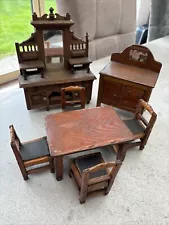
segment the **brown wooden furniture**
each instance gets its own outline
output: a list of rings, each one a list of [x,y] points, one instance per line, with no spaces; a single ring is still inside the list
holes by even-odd
[[[88,40],[88,33],[86,33],[85,41],[76,37],[73,32],[70,32],[70,58],[68,60],[69,65],[72,72],[74,73],[74,70],[77,69],[81,68],[81,67],[85,69],[86,68],[88,73],[90,72],[90,68],[89,67],[92,62],[88,57],[88,47],[89,49]]]
[[[47,138],[49,146],[51,156],[54,157],[56,173],[56,180],[62,180],[63,172],[63,156],[70,154],[109,145],[115,144],[119,144],[120,148],[117,155],[117,159],[123,161],[125,154],[125,149],[122,144],[128,141],[134,140],[134,136],[111,106],[105,107],[100,107],[88,109],[78,110],[61,113],[54,114],[46,116],[45,121],[46,126]]]
[[[111,162],[105,162],[100,152],[96,152],[98,153],[90,154],[86,155],[75,158],[71,164],[70,174],[70,178],[72,175],[74,176],[80,191],[80,204],[85,203],[86,198],[88,193],[94,192],[100,190],[104,191],[104,193],[106,196],[109,192],[114,182],[116,176],[120,168],[122,163],[121,161]],[[112,168],[110,172],[109,168]]]
[[[155,61],[153,56],[149,49],[143,46],[133,45],[124,50],[122,53],[114,53],[111,57],[111,61],[100,73],[99,89],[98,93],[97,106],[100,106],[102,103],[114,106],[115,107],[129,111],[134,112],[137,106],[139,99],[144,99],[147,103],[149,99],[152,91],[155,86],[161,67],[162,66],[160,62]]]
[[[60,63],[64,62],[63,61],[63,47],[52,48],[50,47],[50,43],[51,42],[47,41],[43,44],[45,44],[45,53],[46,61],[47,63],[51,63],[52,62],[52,58],[57,57],[59,57]]]
[[[135,138],[135,140],[139,140],[138,139],[141,141],[131,142],[127,143],[126,146],[128,148],[134,146],[140,146],[140,150],[143,150],[147,142],[154,125],[157,118],[157,115],[149,104],[144,101],[145,100],[140,99],[136,110],[133,118],[125,120],[124,121],[126,125],[131,131],[133,134]],[[143,110],[147,110],[151,116],[149,123],[142,114]]]
[[[37,35],[37,41],[40,53],[41,60],[45,62],[45,53],[44,44],[43,31],[46,30],[61,30],[63,35],[63,48],[64,68],[67,69],[68,69],[68,60],[70,57],[70,28],[74,23],[70,18],[70,16],[67,12],[65,16],[62,16],[57,13],[54,13],[54,9],[51,7],[49,10],[50,13],[49,14],[45,14],[42,16],[37,16],[37,14],[33,12],[31,24],[35,27]]]
[[[16,50],[18,58],[19,66],[21,75],[23,75],[25,80],[26,80],[28,75],[31,75],[36,73],[37,72],[41,74],[41,77],[43,77],[44,70],[45,68],[45,64],[40,58],[40,54],[37,43],[35,39],[35,33],[32,33],[31,37],[27,40],[19,44],[20,43],[15,43]]]
[[[80,104],[81,106],[81,108],[85,108],[86,98],[86,91],[84,87],[74,86],[68,86],[70,87],[62,88],[61,91],[61,105],[62,109],[65,109],[65,106],[68,105]],[[66,92],[71,98],[71,99],[66,98]]]
[[[76,74],[73,74],[69,71],[64,69],[62,64],[56,63],[52,64],[49,64],[44,73],[45,79],[43,79],[38,75],[31,76],[30,75],[29,80],[25,81],[22,76],[19,76],[19,83],[21,88],[24,88],[25,97],[28,110],[32,109],[45,108],[48,110],[52,107],[61,104],[61,89],[68,86],[80,86],[85,88],[86,90],[86,102],[89,103],[91,99],[93,80],[97,78],[90,72],[91,73],[86,73],[86,71],[80,70],[82,71],[77,71]],[[70,100],[73,99],[68,94],[67,98]]]
[[[47,145],[46,137],[39,138],[34,140],[23,143],[22,144],[15,130],[13,125],[12,125],[8,128],[10,129],[11,147],[13,151],[15,156],[24,180],[28,180],[28,174],[29,174],[40,171],[40,170],[50,168],[52,174],[53,172],[54,174],[54,168],[53,159],[49,154],[48,143]],[[50,163],[47,165],[42,165],[41,167],[29,169],[28,170],[25,168],[30,167],[38,164],[42,164],[45,163]]]

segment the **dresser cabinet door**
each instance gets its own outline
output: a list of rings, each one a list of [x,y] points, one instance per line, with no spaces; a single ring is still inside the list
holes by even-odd
[[[42,106],[46,106],[46,104],[47,98],[43,92],[36,92],[34,93],[29,93],[29,101],[32,109],[35,108],[41,107]]]
[[[104,79],[103,82],[103,88],[102,95],[102,99],[105,104],[109,104],[118,105],[119,103],[122,89],[122,85],[118,83],[111,82],[110,80],[106,79]]]

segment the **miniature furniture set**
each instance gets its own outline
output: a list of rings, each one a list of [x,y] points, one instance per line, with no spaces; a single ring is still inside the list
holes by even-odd
[[[88,194],[96,191],[100,190],[104,191],[104,193],[106,196],[109,192],[113,184],[115,178],[120,168],[122,163],[121,161],[109,162],[105,162],[100,152],[95,153],[82,156],[75,158],[71,164],[70,174],[70,178],[73,175],[77,183],[78,187],[80,191],[80,204],[85,203],[86,198]],[[111,171],[109,171],[109,168],[111,168]]]
[[[64,17],[53,13],[53,8],[50,8],[50,14],[37,17],[36,13],[33,14],[31,23],[35,28],[35,33],[33,33],[30,39],[21,43],[15,43],[21,74],[19,78],[20,87],[24,89],[27,109],[45,108],[48,110],[55,105],[60,104],[63,110],[68,105],[80,104],[82,110],[73,111],[48,115],[45,119],[47,138],[42,138],[26,143],[21,143],[12,125],[10,127],[11,141],[11,145],[24,179],[28,180],[28,174],[35,172],[42,168],[26,170],[26,167],[47,162],[51,172],[56,172],[56,179],[59,181],[63,179],[63,157],[67,155],[89,150],[100,147],[111,145],[113,150],[117,152],[116,161],[112,162],[105,162],[101,153],[90,154],[78,157],[72,160],[70,170],[70,176],[74,177],[80,191],[80,202],[84,203],[88,194],[101,189],[105,195],[109,193],[118,172],[124,159],[128,147],[140,145],[141,151],[146,144],[157,117],[151,106],[147,103],[151,95],[152,90],[155,86],[161,67],[161,63],[155,61],[153,56],[149,49],[143,46],[133,45],[127,48],[122,53],[115,53],[111,55],[111,61],[100,73],[99,89],[98,93],[97,106],[99,106],[103,103],[111,106],[99,107],[89,109],[85,109],[85,104],[91,101],[92,85],[95,77],[90,71],[89,67],[91,62],[88,56],[88,35],[86,32],[86,39],[82,40],[76,37],[69,28],[74,24],[68,13]],[[44,42],[43,35],[43,30],[52,30],[58,29],[62,30],[63,36],[63,48],[50,48],[49,42]],[[112,106],[129,111],[135,113],[133,118],[123,121],[112,107]],[[144,109],[150,113],[151,117],[149,122],[142,116]],[[51,63],[53,57],[60,57],[60,63]]]
[[[153,56],[149,49],[143,46],[133,45],[124,50],[122,53],[115,53],[111,55],[111,61],[100,73],[99,89],[98,93],[97,106],[101,106],[101,103],[107,104],[125,110],[129,111],[134,112],[137,106],[139,99],[142,99],[148,102],[152,91],[156,84],[161,67],[162,66],[160,62],[155,61]]]
[[[48,145],[46,139],[46,137],[38,138],[38,139],[22,143],[21,142],[15,130],[13,125],[9,126],[10,132],[10,143],[18,164],[24,180],[28,180],[28,174],[30,174],[46,169],[50,168],[52,174],[53,172],[54,174],[54,169],[53,158],[50,156],[49,151]],[[44,164],[44,163],[48,163],[48,165],[41,165],[41,167],[29,169],[25,169],[28,167],[28,168],[35,165]]]

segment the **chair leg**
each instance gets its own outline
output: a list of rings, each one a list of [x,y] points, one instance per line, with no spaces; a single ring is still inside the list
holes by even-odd
[[[143,150],[145,146],[144,145],[140,145],[140,148],[138,149]]]
[[[53,157],[52,156],[49,160],[50,169],[51,173],[54,173],[55,172],[54,161]]]
[[[20,170],[22,174],[23,178],[25,181],[28,180],[29,176],[28,178],[28,172],[27,174],[26,168],[18,163]]]
[[[44,69],[41,69],[40,74],[41,72],[41,78],[44,78]]]
[[[80,199],[79,197],[80,204],[81,204],[85,203],[87,196],[87,188],[88,188],[87,184],[83,184],[81,187],[80,192]]]

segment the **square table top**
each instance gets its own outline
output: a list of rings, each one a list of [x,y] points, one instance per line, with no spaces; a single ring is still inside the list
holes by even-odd
[[[53,156],[61,156],[95,148],[98,147],[102,147],[107,145],[114,144],[122,143],[128,141],[134,140],[133,134],[131,132],[126,126],[117,113],[113,109],[110,105],[105,107],[101,107],[65,112],[58,113],[49,115],[45,117],[46,128],[48,144],[49,144],[50,154]]]

